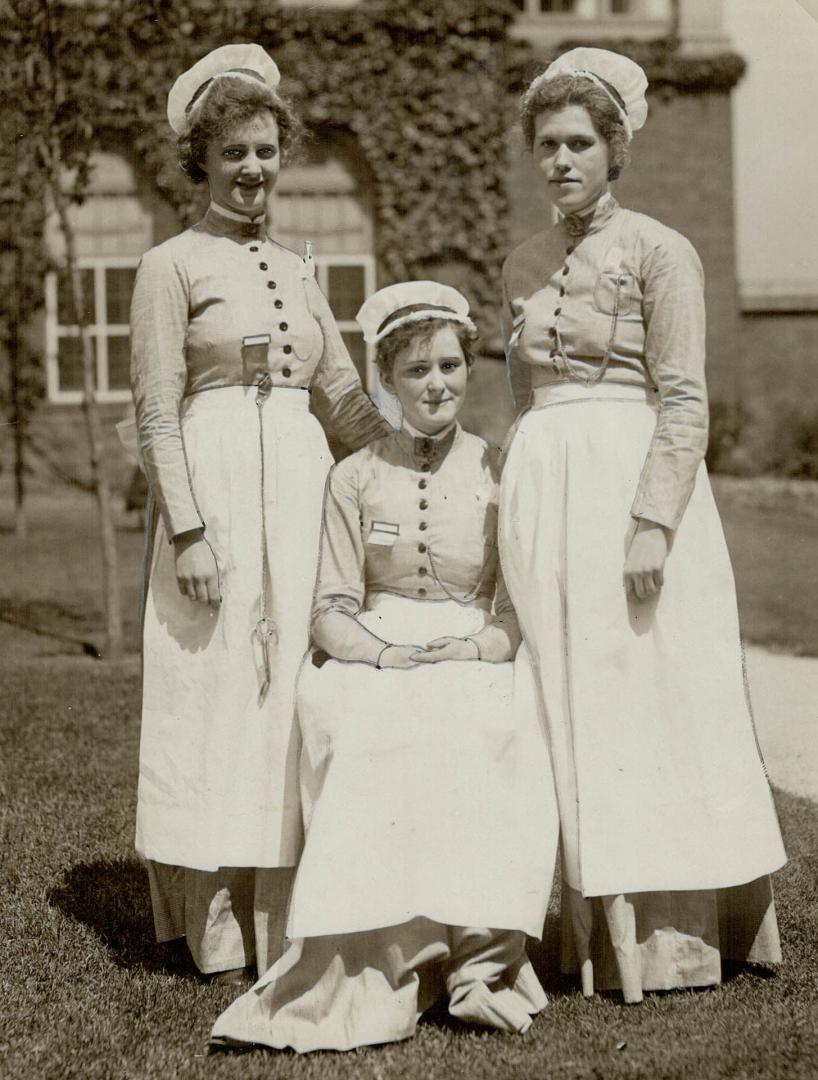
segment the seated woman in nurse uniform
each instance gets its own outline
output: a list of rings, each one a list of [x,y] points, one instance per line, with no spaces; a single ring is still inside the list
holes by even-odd
[[[470,377],[474,332],[466,301],[456,290],[431,282],[409,282],[379,290],[357,315],[368,341],[376,343],[381,382],[401,403],[403,426],[333,467],[325,499],[320,564],[312,616],[312,642],[330,659],[304,663],[297,703],[304,746],[301,780],[307,835],[289,912],[289,950],[254,986],[223,1013],[213,1029],[214,1045],[339,1050],[409,1038],[423,1012],[444,995],[455,1018],[521,1034],[547,1002],[525,953],[525,935],[541,936],[555,855],[556,812],[548,759],[524,651],[515,659],[521,637],[498,570],[496,535],[498,477],[495,456],[486,444],[456,423]]]

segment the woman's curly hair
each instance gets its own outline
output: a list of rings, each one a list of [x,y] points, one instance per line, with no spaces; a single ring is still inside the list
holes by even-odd
[[[208,177],[203,167],[210,141],[222,136],[233,127],[247,123],[262,112],[269,111],[278,124],[279,146],[282,161],[287,161],[298,147],[303,135],[302,125],[290,103],[264,83],[226,76],[218,79],[208,88],[205,99],[194,113],[192,122],[176,141],[181,170],[195,183],[201,183]]]
[[[555,112],[572,105],[581,106],[588,112],[595,129],[608,146],[609,156],[608,180],[616,180],[629,159],[627,134],[620,113],[606,92],[591,80],[582,76],[564,74],[539,81],[535,80],[521,98],[520,115],[525,143],[530,151],[533,147],[537,117],[546,112]],[[610,87],[611,94],[618,96],[614,88]]]
[[[477,335],[463,324],[435,317],[430,317],[413,322],[403,324],[379,341],[376,347],[376,364],[382,380],[391,376],[397,357],[417,342],[424,344],[429,343],[436,332],[444,326],[450,326],[455,333],[462,350],[467,367],[471,368],[474,361],[474,343]]]

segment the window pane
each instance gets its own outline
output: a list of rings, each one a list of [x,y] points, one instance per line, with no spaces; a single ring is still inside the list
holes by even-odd
[[[68,282],[68,277],[64,269],[58,273],[58,311],[57,320],[59,325],[66,326],[75,325],[72,300]],[[93,270],[89,268],[80,270],[85,306],[85,317],[88,322],[94,322],[94,291]]]
[[[130,301],[136,273],[135,268],[106,268],[106,291],[107,323],[112,324],[127,324],[129,320],[129,313]]]
[[[113,390],[129,389],[130,385],[129,371],[130,367],[130,339],[128,335],[120,335],[112,336],[108,335],[108,389]]]
[[[365,298],[364,268],[359,265],[331,265],[328,269],[328,296],[329,302],[336,319],[341,320],[354,320],[359,309]]]
[[[59,389],[63,391],[83,389],[81,338],[77,336],[61,336],[58,340],[58,355]],[[94,346],[94,354],[96,357],[96,343],[92,336],[92,342]],[[95,383],[96,381],[96,364],[94,369]]]
[[[347,331],[342,333],[343,338],[348,350],[361,378],[363,384],[366,386],[366,347],[361,333],[353,331]]]
[[[540,0],[540,11],[544,13],[570,13],[574,11],[576,4],[576,0]]]
[[[631,4],[630,0],[611,0],[611,12],[614,14],[627,14],[630,12]]]

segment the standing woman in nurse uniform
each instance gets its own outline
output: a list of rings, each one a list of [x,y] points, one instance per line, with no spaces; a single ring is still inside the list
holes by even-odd
[[[321,424],[309,413],[310,390],[323,418],[352,449],[390,430],[366,397],[308,260],[272,240],[265,212],[281,164],[294,144],[299,122],[277,91],[279,69],[257,45],[228,45],[211,52],[177,80],[168,97],[168,118],[178,137],[182,169],[195,181],[208,181],[211,205],[199,224],[145,254],[138,270],[132,306],[132,381],[139,441],[157,517],[149,563],[144,618],[144,674],[136,846],[147,860],[158,940],[185,936],[199,971],[236,979],[254,962],[264,971],[279,953],[292,870],[302,845],[297,773],[299,741],[294,719],[294,684],[306,646],[317,558],[323,490],[331,459]]]
[[[517,406],[529,406],[516,425],[504,468],[500,504],[500,547],[504,574],[539,683],[560,806],[564,895],[564,963],[581,972],[583,992],[620,986],[627,1002],[640,1001],[643,990],[718,984],[722,958],[772,963],[781,957],[769,876],[786,858],[746,699],[733,576],[703,460],[707,440],[702,267],[686,238],[648,217],[620,208],[608,190],[625,163],[627,143],[647,117],[646,78],[638,65],[618,54],[583,47],[564,54],[530,85],[522,101],[523,130],[559,220],[512,251],[503,270],[507,355]]]

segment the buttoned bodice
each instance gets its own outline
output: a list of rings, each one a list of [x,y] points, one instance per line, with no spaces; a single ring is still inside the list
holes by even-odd
[[[633,513],[674,529],[679,524],[707,444],[708,408],[704,373],[705,329],[702,268],[694,248],[683,236],[647,216],[622,209],[610,195],[605,195],[585,220],[564,219],[526,241],[510,254],[504,267],[504,333],[511,386],[518,408],[529,404],[532,389],[553,381],[574,382],[580,397],[583,382],[599,377],[604,367],[603,384],[624,383],[644,388],[648,396],[655,395],[658,413],[656,431],[634,503]]]
[[[131,377],[140,447],[151,486],[170,536],[202,526],[191,489],[180,424],[180,408],[185,397],[226,387],[254,386],[265,376],[270,389],[315,390],[315,411],[345,444],[354,449],[390,429],[363,392],[360,381],[327,302],[315,280],[311,257],[304,260],[266,235],[264,224],[236,221],[211,207],[201,223],[145,253],[138,269],[131,308]]]
[[[189,314],[185,345],[187,373],[185,394],[227,385],[255,384],[263,372],[270,372],[273,386],[309,387],[324,345],[321,330],[314,311],[316,285],[312,265],[253,226],[233,228],[232,224],[211,209],[202,222],[180,238],[172,257],[186,289]],[[190,250],[186,252],[185,237],[189,238]]]
[[[423,600],[455,599],[491,605],[498,575],[496,539],[498,476],[496,459],[485,443],[457,426],[443,440],[424,440],[402,431],[378,440],[334,467],[330,475],[324,513],[324,530],[319,577],[313,611],[314,619],[332,609],[355,615],[375,593],[386,592]],[[508,609],[506,594],[498,589],[497,610]]]

